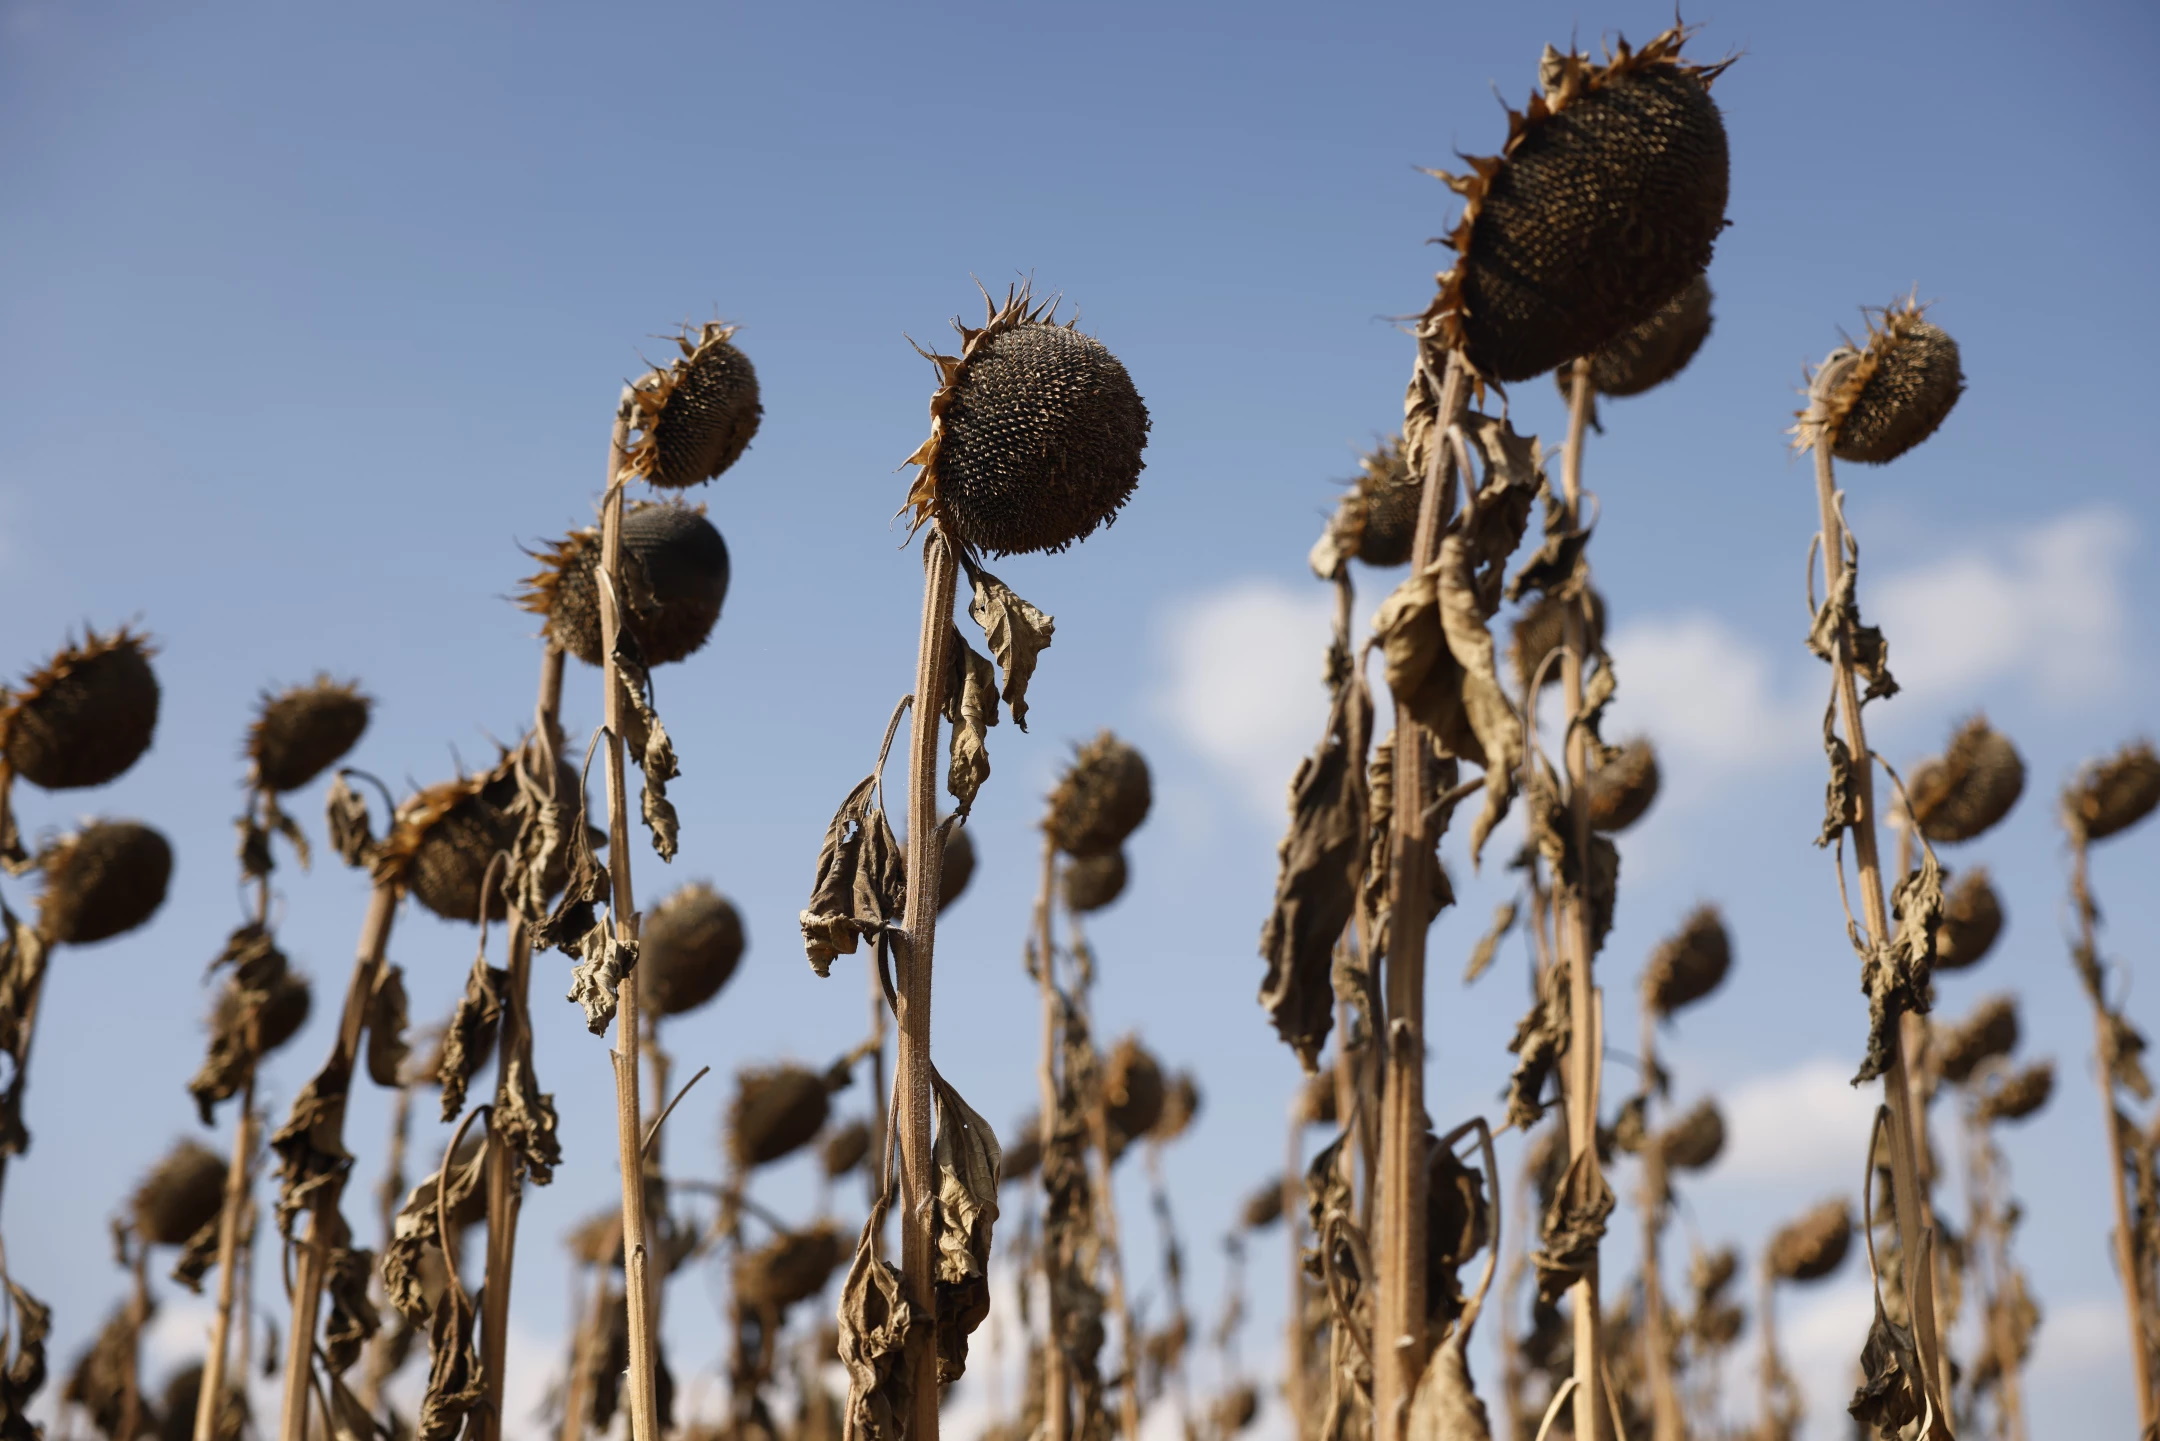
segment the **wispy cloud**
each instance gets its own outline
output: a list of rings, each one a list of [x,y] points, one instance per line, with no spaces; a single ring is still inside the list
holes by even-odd
[[[1730,1142],[1715,1174],[1722,1180],[1749,1183],[1771,1183],[1791,1191],[1799,1201],[1813,1200],[1815,1192],[1850,1190],[1864,1159],[1878,1100],[1875,1090],[1851,1086],[1852,1065],[1827,1057],[1817,1057],[1787,1070],[1746,1080],[1722,1097]]]
[[[1645,732],[1668,754],[1685,758],[1688,767],[1725,771],[1806,755],[1816,703],[1801,697],[1793,685],[1780,685],[1779,669],[1766,647],[1709,613],[1685,613],[1639,620],[1617,628],[1609,643],[1620,684],[1613,706],[1614,734]]]
[[[1278,581],[1255,578],[1177,603],[1164,622],[1162,708],[1187,744],[1226,774],[1255,813],[1273,820],[1284,815],[1286,788],[1300,758],[1316,743],[1327,709],[1320,675],[1332,608],[1332,594],[1317,585],[1299,589]]]

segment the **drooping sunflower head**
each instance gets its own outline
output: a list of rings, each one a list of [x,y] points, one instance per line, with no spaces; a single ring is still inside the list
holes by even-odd
[[[259,785],[277,792],[298,790],[344,756],[366,731],[372,702],[352,684],[333,681],[323,674],[312,683],[265,696],[248,733],[246,751]]]
[[[829,1116],[829,1092],[826,1075],[799,1065],[784,1064],[766,1068],[750,1068],[737,1073],[737,1091],[728,1108],[725,1133],[726,1146],[733,1163],[743,1171],[778,1161],[809,1144],[823,1128]]]
[[[173,853],[164,835],[147,826],[131,821],[96,821],[63,838],[40,858],[45,884],[39,900],[39,928],[50,941],[83,946],[131,931],[146,923],[164,901],[173,865]]]
[[[1541,90],[1521,112],[1509,111],[1509,134],[1499,156],[1468,158],[1469,174],[1439,174],[1466,203],[1448,243],[1458,254],[1425,318],[1480,376],[1499,382],[1526,379],[1604,347],[1650,319],[1706,269],[1726,215],[1730,161],[1722,117],[1708,92],[1727,62],[1701,66],[1680,58],[1689,31],[1675,26],[1636,52],[1622,40],[1605,63],[1548,49],[1541,65]]]
[[[148,749],[158,716],[160,688],[148,661],[155,652],[147,637],[123,627],[107,636],[90,629],[79,644],[70,644],[12,690],[0,689],[0,747],[16,775],[50,791],[103,785],[125,772]]]
[[[2013,743],[1978,715],[1961,724],[1943,755],[1928,760],[1914,771],[1908,792],[1912,819],[1931,842],[1956,843],[1971,840],[1998,825],[2022,794],[2026,768]]]
[[[2114,756],[2083,768],[2063,794],[2062,809],[2065,824],[2082,843],[2107,838],[2136,825],[2160,806],[2160,757],[2149,742],[2139,741],[2126,746]]]
[[[639,970],[644,996],[658,1015],[677,1016],[699,1008],[714,998],[736,971],[746,946],[742,919],[732,903],[703,882],[692,882],[660,901],[642,925]]]
[[[1102,910],[1115,902],[1122,894],[1128,879],[1128,865],[1122,850],[1112,850],[1102,854],[1069,860],[1062,872],[1062,888],[1067,905],[1074,912],[1084,914]]]
[[[1722,984],[1732,964],[1731,942],[1720,913],[1715,906],[1702,905],[1688,915],[1677,932],[1661,943],[1653,952],[1641,978],[1645,1006],[1662,1018],[1706,998]]]
[[[1401,437],[1396,434],[1360,458],[1360,473],[1351,492],[1343,496],[1342,507],[1357,507],[1363,521],[1356,557],[1368,565],[1385,568],[1407,563],[1411,558],[1422,490],[1422,478],[1411,473],[1404,455]]]
[[[1924,318],[1925,307],[1912,299],[1867,314],[1867,335],[1862,345],[1845,344],[1832,351],[1811,377],[1809,406],[1795,432],[1801,445],[1827,444],[1837,460],[1880,465],[1898,458],[1932,435],[1954,407],[1965,388],[1956,341]]]
[[[963,342],[958,357],[924,352],[937,366],[941,383],[931,399],[932,432],[907,462],[922,467],[907,497],[917,525],[936,516],[965,546],[990,555],[1060,551],[1112,521],[1137,485],[1150,423],[1146,407],[1124,366],[1100,342],[1054,320],[1055,300],[1037,303],[1028,288],[1011,290],[1002,306],[986,300],[987,317],[980,329],[955,324]]]
[[[1843,1197],[1824,1201],[1774,1234],[1765,1254],[1765,1266],[1776,1280],[1804,1283],[1821,1279],[1835,1271],[1843,1262],[1851,1246],[1855,1223],[1851,1203]]]
[[[1071,857],[1097,856],[1117,850],[1145,819],[1153,801],[1148,765],[1138,751],[1106,730],[1080,749],[1051,796],[1046,827],[1058,849]]]
[[[146,1244],[182,1246],[218,1215],[222,1204],[227,1167],[217,1153],[191,1138],[177,1142],[142,1181],[131,1199],[132,1219],[137,1236]]]
[[[678,662],[705,644],[722,610],[730,579],[730,558],[724,539],[699,508],[673,502],[628,505],[622,519],[624,618],[649,666]],[[539,555],[543,568],[525,580],[521,607],[545,618],[546,633],[568,653],[595,667],[602,663],[602,631],[596,575],[602,556],[600,529],[588,526],[551,543]]]
[[[1605,344],[1590,356],[1590,381],[1595,394],[1621,398],[1639,395],[1677,376],[1693,360],[1712,328],[1712,292],[1705,275],[1699,275],[1647,319]],[[1570,368],[1564,367],[1554,373],[1564,395],[1570,387]]]
[[[478,924],[484,887],[489,920],[506,918],[510,858],[519,833],[519,753],[510,750],[488,771],[462,776],[421,790],[401,804],[375,861],[378,876],[399,881],[429,910],[446,919]],[[555,782],[554,821],[563,832],[576,823],[582,807],[579,773],[563,758]],[[548,895],[558,892],[567,878],[569,846],[558,847],[544,882]]]
[[[632,423],[636,434],[625,457],[626,472],[662,489],[680,489],[718,477],[739,459],[759,427],[762,413],[757,376],[748,358],[732,343],[737,327],[716,322],[685,329],[676,339],[682,355],[666,366],[656,367],[632,385]]]

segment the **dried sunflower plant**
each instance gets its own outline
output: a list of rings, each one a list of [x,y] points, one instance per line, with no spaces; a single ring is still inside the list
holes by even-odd
[[[2115,1222],[2113,1244],[2129,1322],[2132,1370],[2142,1430],[2150,1430],[2160,1416],[2160,1213],[2160,1119],[2140,1123],[2133,1107],[2150,1105],[2154,1089],[2141,1059],[2148,1042],[2126,1015],[2120,998],[2110,998],[2106,965],[2098,949],[2099,908],[2090,881],[2090,847],[2136,826],[2160,807],[2160,754],[2143,741],[2126,745],[2114,755],[2086,765],[2062,794],[2060,815],[2072,847],[2071,905],[2077,922],[2070,957],[2093,1014],[2099,1079],[2109,1151],[2107,1169]]]
[[[255,1103],[256,1075],[263,1058],[292,1039],[310,1015],[313,994],[307,978],[293,970],[276,941],[271,919],[271,881],[275,868],[273,837],[285,840],[303,868],[311,855],[304,833],[278,800],[309,785],[350,751],[367,728],[372,702],[355,687],[320,675],[314,682],[264,697],[245,740],[250,769],[248,809],[238,822],[240,875],[252,890],[250,917],[229,935],[209,971],[226,973],[213,1010],[206,1059],[188,1086],[207,1126],[219,1102],[240,1098],[219,1213],[185,1248],[174,1277],[194,1290],[213,1265],[217,1271],[216,1316],[198,1387],[197,1433],[211,1436],[232,1381],[228,1368],[243,1249],[253,1253],[253,1172],[261,1137]]]
[[[1814,456],[1821,529],[1813,544],[1821,550],[1825,591],[1817,607],[1810,570],[1811,650],[1831,666],[1833,678],[1822,734],[1831,772],[1819,845],[1836,848],[1840,897],[1847,896],[1843,848],[1849,835],[1858,869],[1865,930],[1847,911],[1847,931],[1859,956],[1870,1015],[1866,1053],[1855,1083],[1882,1079],[1890,1117],[1886,1138],[1892,1165],[1890,1191],[1909,1302],[1909,1328],[1879,1314],[1862,1359],[1866,1378],[1853,1406],[1856,1417],[1884,1429],[1924,1420],[1923,1438],[1950,1436],[1949,1369],[1933,1282],[1934,1231],[1927,1221],[1918,1155],[1922,1136],[1904,1015],[1926,1012],[1943,903],[1940,868],[1922,827],[1919,864],[1897,879],[1894,896],[1886,890],[1878,846],[1873,754],[1866,739],[1862,705],[1896,694],[1883,632],[1862,622],[1857,596],[1858,553],[1835,479],[1835,460],[1878,465],[1897,459],[1935,432],[1964,388],[1956,343],[1909,301],[1871,314],[1864,343],[1839,345],[1813,373],[1795,441]],[[1919,1375],[1905,1372],[1906,1357],[1917,1357]]]
[[[962,824],[990,770],[985,740],[1003,705],[1024,729],[1027,685],[1054,623],[985,569],[979,557],[1061,551],[1111,521],[1137,485],[1148,428],[1147,410],[1123,365],[1101,343],[1054,319],[1055,305],[1016,287],[975,329],[959,325],[960,355],[931,355],[941,381],[931,400],[931,435],[909,460],[921,468],[906,502],[923,537],[925,584],[915,688],[895,711],[875,770],[849,793],[827,831],[802,926],[808,957],[820,974],[868,937],[881,972],[892,953],[898,974],[886,987],[898,1031],[891,1133],[878,1152],[888,1160],[897,1141],[903,1246],[897,1271],[873,1247],[892,1193],[880,1194],[850,1270],[841,1303],[841,1350],[850,1375],[848,1435],[932,1441],[937,1432],[937,1384],[962,1374],[968,1336],[986,1312],[989,1230],[996,1213],[998,1146],[992,1131],[936,1073],[930,1058],[932,973],[946,834]],[[883,807],[881,774],[901,713],[911,705],[905,854]],[[969,610],[993,654],[987,660],[963,641],[953,620],[957,576],[964,568],[973,590]],[[953,723],[946,787],[957,809],[941,824],[936,793],[941,718]]]
[[[1458,1346],[1435,1344],[1426,1292],[1428,1134],[1423,1099],[1426,928],[1452,895],[1434,852],[1454,807],[1482,788],[1485,802],[1469,837],[1473,862],[1527,777],[1534,847],[1555,871],[1561,966],[1525,1030],[1540,1054],[1518,1077],[1515,1121],[1543,1111],[1542,1085],[1565,1057],[1571,1168],[1544,1225],[1545,1286],[1575,1291],[1575,1434],[1590,1438],[1608,1424],[1599,1359],[1596,1246],[1612,1203],[1595,1154],[1599,1035],[1590,966],[1610,919],[1615,851],[1590,829],[1591,772],[1611,754],[1596,732],[1613,684],[1609,658],[1590,647],[1579,441],[1591,390],[1582,358],[1621,353],[1671,305],[1684,312],[1724,222],[1729,167],[1723,123],[1708,90],[1723,67],[1682,60],[1687,32],[1676,27],[1637,51],[1620,42],[1605,63],[1547,49],[1536,95],[1510,122],[1503,152],[1444,178],[1466,203],[1448,243],[1458,255],[1416,327],[1418,353],[1398,453],[1419,494],[1405,580],[1373,622],[1396,708],[1394,730],[1365,761],[1370,701],[1360,665],[1331,657],[1329,730],[1294,780],[1275,909],[1263,933],[1263,1005],[1308,1068],[1316,1063],[1338,993],[1380,1051],[1356,1109],[1377,1114],[1377,1229],[1368,1246],[1384,1267],[1354,1281],[1372,1290],[1373,1422],[1381,1441],[1402,1437],[1425,1377],[1443,1389]],[[1531,758],[1524,718],[1497,677],[1490,625],[1505,592],[1548,600],[1559,613],[1562,674],[1569,692],[1566,780]],[[1539,375],[1573,366],[1576,425],[1559,494],[1550,488],[1534,441],[1469,408],[1470,392]],[[1314,551],[1314,568],[1339,577],[1341,557],[1362,552],[1387,487],[1361,484]],[[1503,574],[1539,497],[1546,499],[1544,540],[1511,585]],[[1358,963],[1336,970],[1338,942],[1360,906]],[[1692,348],[1666,344],[1669,375]],[[1459,779],[1463,761],[1483,768],[1483,781]]]
[[[173,863],[171,846],[159,832],[138,822],[97,820],[26,851],[13,815],[11,794],[15,778],[52,792],[106,785],[130,769],[149,748],[161,700],[149,639],[124,627],[106,636],[89,630],[14,687],[0,687],[0,868],[12,877],[34,871],[43,879],[34,922],[19,918],[0,896],[0,1050],[9,1062],[9,1079],[0,1094],[0,1195],[10,1160],[30,1146],[24,1110],[29,1063],[46,978],[56,947],[90,945],[140,928],[164,901]],[[0,1419],[17,1423],[44,1382],[51,1310],[8,1276],[0,1249],[0,1278],[9,1322],[0,1337]]]

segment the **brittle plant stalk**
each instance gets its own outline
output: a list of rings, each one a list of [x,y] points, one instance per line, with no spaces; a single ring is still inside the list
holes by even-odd
[[[1383,989],[1386,1018],[1374,1040],[1384,1055],[1383,1113],[1380,1142],[1379,1237],[1374,1250],[1385,1259],[1379,1271],[1375,1338],[1375,1420],[1377,1441],[1405,1441],[1410,1400],[1426,1360],[1425,1256],[1426,1120],[1423,1103],[1425,961],[1435,839],[1426,806],[1427,778],[1425,731],[1406,701],[1395,699],[1394,796],[1390,824],[1389,901],[1391,921]],[[1453,461],[1447,436],[1466,402],[1468,375],[1462,356],[1450,351],[1431,437],[1412,555],[1413,575],[1431,567],[1453,500]],[[1428,367],[1420,360],[1426,384],[1432,384]]]
[[[281,1441],[307,1441],[316,1326],[325,1286],[329,1244],[343,1189],[343,1176],[333,1174],[318,1190],[310,1203],[306,1237],[299,1246],[294,1268],[291,1323],[285,1359],[279,1434]],[[344,1004],[332,1059],[350,1075],[356,1066],[362,1031],[370,1000],[381,971],[401,891],[395,880],[376,880],[359,942],[357,960]],[[342,1098],[332,1106],[332,1136],[341,1138],[345,1108]]]
[[[1306,1280],[1303,1267],[1301,1215],[1304,1211],[1301,1180],[1303,1152],[1303,1129],[1306,1122],[1305,1089],[1301,1086],[1293,1093],[1288,1112],[1285,1164],[1281,1180],[1281,1201],[1288,1267],[1285,1394],[1293,1441],[1313,1435],[1306,1321]]]
[[[1669,1177],[1662,1148],[1648,1122],[1647,1101],[1644,1118],[1649,1135],[1644,1146],[1641,1205],[1644,1365],[1651,1398],[1653,1441],[1685,1441],[1685,1422],[1673,1372],[1661,1271],[1661,1242],[1668,1205]],[[1656,1063],[1656,1010],[1647,1004],[1642,1007],[1641,1056],[1646,1096],[1655,1091]]]
[[[2097,986],[2088,986],[2094,1017],[2100,1095],[2108,1154],[2109,1189],[2116,1218],[2112,1241],[2117,1268],[2124,1288],[2130,1332],[2131,1365],[2138,1406],[2140,1434],[2148,1432],[2160,1417],[2160,1395],[2156,1395],[2147,1322],[2153,1298],[2147,1295],[2132,1226],[2132,1205],[2126,1190],[2126,1169],[2121,1163],[2121,1128],[2112,1087],[2118,1059],[2115,1026]],[[2077,917],[2079,954],[2097,964],[2096,909],[2089,890],[2089,848],[2082,838],[2073,834],[2072,902]]]
[[[192,1433],[196,1441],[215,1441],[227,1371],[227,1357],[236,1293],[236,1265],[242,1221],[249,1193],[254,1134],[255,1071],[260,1052],[260,1013],[248,1020],[247,1054],[251,1057],[239,1096],[240,1106],[220,1211],[216,1266],[219,1276],[215,1315],[210,1342],[204,1360]],[[267,872],[256,877],[254,921],[257,926],[267,926],[269,907],[269,878]],[[258,790],[249,801],[256,810],[266,809],[270,793]]]
[[[1060,1032],[1059,998],[1054,976],[1052,910],[1055,885],[1057,846],[1046,827],[1039,896],[1037,900],[1035,949],[1042,1008],[1042,1050],[1039,1071],[1041,1115],[1037,1128],[1039,1149],[1046,1163],[1059,1118],[1059,1095],[1056,1071]],[[1066,1380],[1061,1330],[1062,1310],[1059,1299],[1057,1248],[1046,1225],[1041,1252],[1045,1289],[1045,1321],[1043,1426],[1045,1441],[1066,1441],[1069,1434]]]
[[[517,1226],[522,1205],[522,1184],[500,1126],[487,1127],[487,1248],[481,1319],[483,1400],[477,1409],[480,1441],[500,1441]],[[501,1114],[512,1084],[514,1065],[530,1046],[529,990],[533,941],[526,919],[512,907],[508,922],[508,978],[499,1026],[496,1071],[496,1114]],[[559,771],[560,736],[558,722],[565,661],[564,650],[551,639],[545,644],[536,699],[533,739],[549,800],[552,804]]]
[[[659,1441],[650,1256],[647,1245],[640,1091],[638,977],[634,967],[618,981],[615,1043],[610,1053],[616,1091],[628,1344],[627,1392],[633,1441]],[[625,483],[624,463],[635,400],[634,390],[625,386],[611,439],[608,486],[603,509],[601,582],[597,588],[601,612],[606,771],[609,824],[610,915],[616,942],[634,947],[639,935],[630,861],[630,829],[625,774],[624,679],[614,659],[622,622],[622,525]]]
[[[1861,885],[1864,919],[1871,948],[1884,948],[1891,937],[1877,842],[1872,753],[1867,743],[1853,664],[1853,637],[1841,626],[1835,639],[1832,664],[1838,704],[1851,757],[1854,812],[1851,828]],[[1905,1037],[1900,1027],[1893,1056],[1883,1080],[1890,1111],[1893,1201],[1901,1255],[1909,1260],[1921,1256],[1928,1231],[1920,1211],[1913,1096],[1908,1077]],[[1844,574],[1846,537],[1837,499],[1833,463],[1827,437],[1818,432],[1813,442],[1827,595],[1834,595]],[[1942,1354],[1931,1275],[1932,1261],[1907,1296],[1922,1366],[1931,1368]],[[1951,1436],[1949,1421],[1938,1405],[1927,1438]]]
[[[902,1272],[917,1328],[906,1347],[912,1414],[908,1441],[937,1441],[939,1421],[935,1336],[933,1162],[931,1143],[931,1000],[935,934],[942,875],[943,839],[939,826],[937,793],[942,706],[952,658],[957,556],[940,523],[931,524],[924,535],[924,598],[909,745],[906,904],[898,955],[897,1123],[902,1160]]]
[[[1571,1173],[1586,1188],[1600,1174],[1596,1144],[1601,1062],[1596,1021],[1599,999],[1593,982],[1594,944],[1589,909],[1590,825],[1588,811],[1588,732],[1578,722],[1584,710],[1583,662],[1588,646],[1587,589],[1563,609],[1564,643],[1562,674],[1567,728],[1564,753],[1568,779],[1568,819],[1579,878],[1572,899],[1564,885],[1555,887],[1555,901],[1564,919],[1558,938],[1567,966],[1572,1024],[1565,1073]],[[1572,1399],[1574,1432],[1583,1441],[1604,1436],[1607,1430],[1598,1265],[1595,1252],[1571,1289],[1575,1388]],[[1587,356],[1573,362],[1568,429],[1562,460],[1563,497],[1569,528],[1580,527],[1583,450],[1594,391]]]
[[[1119,1223],[1112,1180],[1111,1140],[1100,1050],[1096,1050],[1096,1082],[1087,1118],[1092,1152],[1092,1203],[1097,1238],[1108,1270],[1110,1310],[1118,1328],[1122,1348],[1121,1425],[1127,1441],[1138,1441],[1140,1422],[1139,1384],[1141,1368],[1141,1349],[1125,1287]],[[1068,906],[1067,915],[1073,955],[1084,958],[1089,956],[1079,913]],[[1092,1042],[1094,1031],[1088,1005],[1088,979],[1093,974],[1092,961],[1083,961],[1082,979],[1076,988]]]
[[[1929,1030],[1924,1017],[1908,1011],[1899,1017],[1900,1041],[1906,1064],[1906,1087],[1914,1131],[1913,1150],[1916,1159],[1931,1157],[1929,1105],[1932,1098],[1924,1069]],[[1891,820],[1897,834],[1895,876],[1902,878],[1912,873],[1914,833],[1911,817],[1893,814]],[[1933,1174],[1920,1175],[1918,1206],[1921,1224],[1930,1234],[1938,1230],[1932,1192]],[[1937,1298],[1948,1294],[1949,1260],[1938,1248],[1931,1251],[1931,1283]],[[1953,1394],[1954,1377],[1948,1349],[1944,1348],[1938,1365],[1938,1384],[1945,1398]],[[1954,1322],[1954,1316],[1938,1319],[1939,1324]]]
[[[1964,1111],[1964,1136],[1967,1164],[1967,1194],[1971,1201],[1970,1238],[1981,1267],[1984,1284],[1981,1296],[1984,1343],[1996,1360],[1996,1424],[2001,1441],[2027,1441],[2017,1345],[2005,1296],[2012,1277],[2004,1206],[2002,1162],[1986,1123],[1969,1096]]]

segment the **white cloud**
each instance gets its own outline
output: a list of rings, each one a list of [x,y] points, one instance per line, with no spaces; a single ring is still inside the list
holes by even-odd
[[[1815,703],[1779,694],[1771,658],[1766,650],[1711,614],[1688,613],[1633,622],[1616,629],[1609,642],[1619,680],[1609,736],[1646,732],[1658,745],[1668,771],[1684,778],[1690,768],[1732,769],[1806,753]]]
[[[1878,1101],[1877,1089],[1850,1085],[1851,1066],[1823,1056],[1788,1070],[1746,1080],[1721,1098],[1729,1144],[1715,1174],[1723,1181],[1774,1183],[1793,1190],[1802,1200],[1814,1199],[1810,1186],[1825,1192],[1849,1191],[1861,1174]]]
[[[1858,1378],[1858,1360],[1872,1319],[1874,1302],[1865,1276],[1812,1288],[1787,1287],[1780,1299],[1781,1312],[1778,1336],[1789,1369],[1805,1401],[1806,1417],[1801,1434],[1809,1441],[1823,1441],[1852,1434],[1848,1409]]]
[[[1298,762],[1315,744],[1327,712],[1321,673],[1332,614],[1332,593],[1317,585],[1302,590],[1274,580],[1247,580],[1176,604],[1164,625],[1163,657],[1168,673],[1160,703],[1187,743],[1236,782],[1241,795],[1263,815],[1279,818],[1284,812],[1287,787]]]
[[[1964,551],[1885,578],[1870,588],[1863,571],[1863,608],[1891,639],[1891,666],[1902,686],[1918,697],[1942,697],[2021,671],[2072,701],[2107,692],[2121,672],[2127,607],[2122,570],[2136,543],[2135,524],[2110,506],[2074,510],[1994,547]]]

